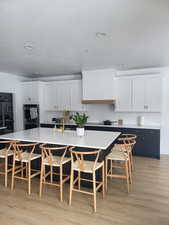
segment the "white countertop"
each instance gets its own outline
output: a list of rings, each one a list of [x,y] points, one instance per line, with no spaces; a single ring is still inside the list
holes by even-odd
[[[123,128],[127,128],[142,129],[161,129],[160,125],[147,125],[139,126],[135,124],[129,124],[117,125],[119,124],[106,125],[99,123],[93,123],[91,122],[90,124],[90,122],[85,125],[87,126],[91,126],[106,127]],[[69,123],[65,123],[65,125],[75,125],[75,123],[71,122]],[[52,122],[47,123],[46,122],[41,124],[54,124],[56,123]],[[56,124],[58,124],[57,122]]]
[[[63,134],[61,131],[56,130],[55,132],[53,128],[35,128],[33,129],[25,130],[0,136],[1,139],[6,139],[23,141],[30,142],[48,143],[52,144],[65,145],[83,147],[89,148],[102,149],[104,150],[108,148],[116,139],[120,134],[120,132],[111,132],[89,131],[85,131],[85,136],[81,137],[76,136],[76,131],[65,130]]]
[[[89,126],[93,126],[108,127],[123,128],[128,128],[143,129],[160,129],[160,126],[156,125],[144,125],[140,126],[132,124],[126,124],[120,125],[116,124],[108,125],[93,123],[89,123],[89,124],[86,125]]]

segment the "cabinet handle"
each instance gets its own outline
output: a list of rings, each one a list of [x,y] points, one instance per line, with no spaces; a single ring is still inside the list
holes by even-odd
[[[148,105],[144,105],[144,109],[148,109]]]

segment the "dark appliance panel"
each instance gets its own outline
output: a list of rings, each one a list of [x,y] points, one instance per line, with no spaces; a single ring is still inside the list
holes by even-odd
[[[13,97],[12,93],[0,93],[0,127],[6,127],[5,132],[6,133],[10,133],[14,131],[14,127],[13,112]]]
[[[24,128],[25,130],[34,128],[39,127],[40,120],[39,117],[39,105],[37,104],[24,104],[23,108],[24,114]]]

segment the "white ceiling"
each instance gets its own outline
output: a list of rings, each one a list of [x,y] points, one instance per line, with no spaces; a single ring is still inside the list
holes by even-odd
[[[78,73],[85,69],[114,68],[124,69],[150,67],[169,66],[169,0],[69,0],[0,0],[0,71],[30,76],[71,74]]]

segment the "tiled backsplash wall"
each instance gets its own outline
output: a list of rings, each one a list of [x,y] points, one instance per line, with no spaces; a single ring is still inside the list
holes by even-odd
[[[126,124],[137,124],[137,117],[140,116],[144,116],[145,125],[160,125],[161,123],[161,113],[129,113],[125,112],[121,113],[119,112],[115,112],[112,105],[87,105],[86,109],[86,113],[89,117],[88,121],[91,122],[101,122],[105,120],[108,120],[115,121],[119,119],[123,119],[125,125]],[[44,117],[44,121],[41,122],[51,122],[52,118],[55,117],[62,117],[62,113],[60,112],[46,112]]]

